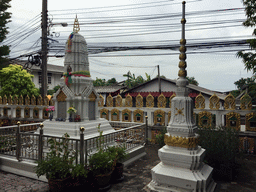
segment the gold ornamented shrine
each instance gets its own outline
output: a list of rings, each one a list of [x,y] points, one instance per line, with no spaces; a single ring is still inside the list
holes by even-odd
[[[154,125],[158,124],[163,125],[165,125],[165,112],[161,110],[156,110],[154,113]]]
[[[122,121],[125,122],[131,122],[131,111],[128,109],[124,109],[122,112]]]
[[[256,129],[256,112],[252,112],[248,114],[246,114],[246,131],[254,131],[255,133]]]
[[[104,105],[104,99],[102,95],[100,93],[99,98],[98,105],[99,107],[103,107]]]
[[[136,107],[139,108],[143,107],[143,97],[139,94],[141,93],[139,93],[136,98]]]
[[[236,129],[238,131],[240,131],[241,122],[240,121],[240,114],[233,112],[229,112],[231,113],[226,114],[226,126],[229,127]]]
[[[139,109],[136,109],[133,113],[134,117],[133,115],[134,122],[138,122],[143,123],[144,122],[143,118],[144,119],[143,111]]]
[[[165,144],[169,146],[178,147],[186,148],[190,149],[197,148],[198,142],[198,138],[189,138],[176,136],[172,136],[167,134],[165,134],[164,139]]]
[[[230,92],[229,95],[228,94],[224,100],[224,106],[225,110],[235,110],[235,98],[234,97]]]
[[[105,118],[105,119],[109,120],[109,111],[106,109],[104,108],[100,110],[100,116],[101,118]]]
[[[165,108],[166,106],[166,98],[161,92],[161,94],[158,98],[158,105],[157,103],[158,107],[159,108]]]
[[[252,110],[252,99],[247,93],[241,97],[240,102],[240,106],[242,110]]]
[[[129,92],[125,99],[125,107],[132,107],[133,105],[132,98],[133,97],[129,95]]]
[[[205,111],[201,112],[198,114],[198,123],[199,127],[210,128],[212,125],[212,113]]]
[[[195,99],[195,108],[198,109],[205,109],[205,100],[204,96],[200,93]]]
[[[112,109],[111,112],[111,121],[119,121],[119,110],[117,109]]]
[[[116,107],[122,107],[122,98],[120,94],[118,94],[116,98]]]
[[[154,98],[149,92],[149,94],[146,98],[146,107],[152,108],[153,106],[154,108]]]
[[[62,90],[61,90],[57,96],[58,97],[56,97],[58,102],[65,102],[67,97]]]
[[[219,103],[220,100],[218,96],[214,93],[210,98],[209,100],[210,102],[209,108],[213,110],[219,110],[220,106],[220,101]]]
[[[109,107],[113,107],[113,97],[109,94],[107,98],[107,101],[106,106]]]

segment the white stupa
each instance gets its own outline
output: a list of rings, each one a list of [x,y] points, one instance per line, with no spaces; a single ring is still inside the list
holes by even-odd
[[[108,121],[102,118],[99,118],[98,105],[99,96],[96,92],[93,86],[93,81],[90,76],[87,44],[83,36],[78,33],[80,29],[77,17],[76,18],[74,24],[73,32],[70,34],[66,43],[65,52],[64,73],[62,78],[63,82],[60,89],[54,94],[53,99],[55,106],[55,110],[53,114],[53,121],[48,120],[44,122],[44,134],[58,135],[62,135],[67,132],[71,137],[75,137],[79,136],[79,129],[82,125],[85,129],[85,138],[95,136],[99,134],[96,127],[100,124],[101,129],[104,134],[114,132],[114,130],[110,125]],[[71,114],[72,122],[70,122],[70,114],[67,112],[70,107],[73,107],[76,111],[76,113]],[[80,116],[81,122],[75,122]],[[64,119],[66,121],[61,121]]]
[[[171,112],[172,115],[169,123],[167,127],[167,132],[164,139],[166,145],[157,151],[161,162],[151,170],[152,176],[152,180],[147,186],[155,191],[168,192],[213,192],[216,185],[212,178],[212,174],[213,168],[203,162],[206,151],[198,145],[198,135],[195,133],[197,128],[193,116],[193,106],[192,99],[188,95],[188,87],[187,89],[188,82],[186,78],[187,74],[186,68],[187,66],[186,61],[186,50],[185,43],[186,45],[185,32],[185,0],[183,3],[183,16],[181,21],[182,25],[182,38],[180,41],[181,46],[180,51],[181,53],[179,57],[180,58],[179,67],[180,69],[178,75],[176,97],[172,99]]]

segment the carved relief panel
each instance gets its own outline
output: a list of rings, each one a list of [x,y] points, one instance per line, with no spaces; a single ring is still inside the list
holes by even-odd
[[[240,100],[240,106],[242,110],[252,110],[252,98],[247,94],[246,94],[242,96]]]
[[[106,106],[109,107],[113,107],[113,97],[109,94],[108,98],[107,96],[107,101]]]
[[[105,118],[105,119],[109,120],[109,111],[106,109],[104,108],[100,110],[100,116],[101,118]]]
[[[157,103],[158,107],[159,108],[165,108],[166,106],[166,97],[162,94],[158,97],[157,101],[158,99],[158,105]]]
[[[122,97],[118,94],[116,98],[116,107],[122,107]]]
[[[39,118],[39,108],[37,107],[36,106],[33,110],[33,118]]]
[[[161,125],[165,125],[165,112],[161,110],[156,110],[154,113],[154,125],[158,125],[157,124]]]
[[[199,127],[208,128],[210,128],[212,125],[212,113],[205,111],[201,111],[203,112],[198,113],[198,123]]]
[[[125,99],[125,107],[132,107],[133,105],[132,98],[129,94],[129,92]]]
[[[240,114],[233,112],[229,112],[231,113],[226,114],[226,126],[229,127],[233,128],[239,131],[240,131],[240,127],[241,123],[240,118]]]
[[[149,94],[146,98],[146,107],[152,108],[153,106],[154,108],[154,98],[149,92]]]
[[[256,129],[256,113],[254,112],[250,112],[252,113],[246,114],[246,131],[254,131],[255,133]]]
[[[209,101],[210,101],[209,108],[213,110],[219,110],[220,106],[220,101],[219,103],[220,100],[218,96],[214,93],[210,98]]]
[[[227,110],[235,110],[235,99],[231,93],[228,93],[230,94],[226,96],[224,100],[224,108]]]
[[[124,109],[122,112],[122,121],[127,122],[131,122],[131,111],[128,109]]]
[[[195,99],[195,108],[198,109],[205,109],[205,100],[204,96],[200,93]]]
[[[119,121],[119,110],[116,109],[112,109],[111,112],[111,121]]]
[[[136,107],[139,108],[143,107],[143,97],[139,94],[141,93],[139,93],[136,98]]]
[[[98,105],[99,107],[103,107],[104,105],[104,99],[102,95],[100,93],[99,98]]]
[[[138,122],[143,123],[144,115],[143,116],[143,111],[139,109],[136,110],[132,113],[134,114],[133,119],[134,122]]]

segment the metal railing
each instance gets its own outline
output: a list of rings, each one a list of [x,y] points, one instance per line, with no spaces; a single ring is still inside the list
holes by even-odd
[[[0,154],[5,155],[11,156],[15,156],[18,161],[21,161],[25,159],[35,160],[41,160],[46,157],[50,150],[50,146],[48,142],[49,139],[54,139],[57,141],[61,141],[64,137],[58,136],[44,135],[43,127],[42,123],[27,124],[21,125],[18,121],[18,125],[0,128]],[[112,133],[103,134],[102,138],[104,146],[105,147],[112,145],[124,145],[127,151],[129,151],[137,147],[145,144],[146,140],[146,124],[141,124],[130,127],[118,130]],[[75,161],[76,164],[81,163],[87,162],[87,156],[95,152],[99,145],[99,136],[91,137],[93,138],[84,139],[84,129],[82,126],[80,129],[80,139],[68,138],[68,148],[69,150],[78,154]],[[39,133],[35,133],[27,131],[24,131],[24,128],[29,126],[35,126],[40,127]]]

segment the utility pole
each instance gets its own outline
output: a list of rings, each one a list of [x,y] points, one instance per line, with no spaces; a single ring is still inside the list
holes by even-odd
[[[157,65],[158,71],[158,80],[159,90],[160,95],[161,93],[161,86],[160,73],[159,65]]]
[[[41,77],[42,82],[41,87],[41,95],[43,99],[44,99],[47,94],[47,79],[48,81],[47,74],[47,62],[48,46],[47,48],[48,41],[47,36],[48,18],[47,1],[48,0],[42,0],[42,26],[41,24],[42,32],[42,44],[41,42],[42,48],[41,46],[42,62],[41,66],[42,72]]]

